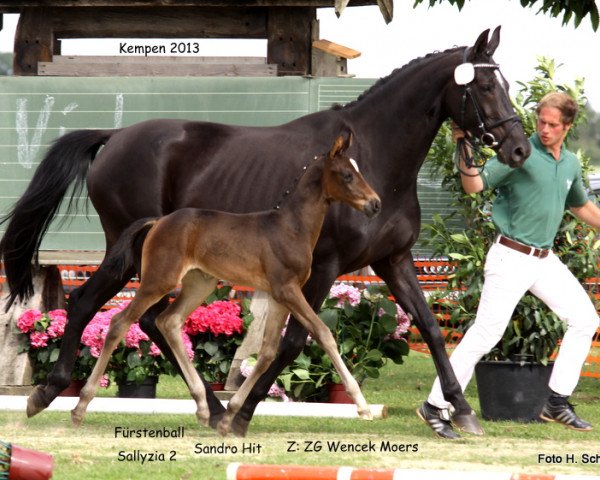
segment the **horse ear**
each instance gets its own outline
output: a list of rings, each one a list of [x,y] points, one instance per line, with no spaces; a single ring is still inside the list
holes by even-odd
[[[346,151],[352,145],[354,137],[352,132],[350,130],[344,144],[344,151]]]
[[[486,50],[486,54],[490,56],[491,57],[494,53],[498,46],[500,41],[500,32],[501,26],[497,26],[493,33]]]
[[[347,148],[345,145],[344,138],[342,135],[338,135],[334,141],[334,142],[328,154],[328,158],[331,159],[335,158],[336,156]]]
[[[488,46],[488,41],[489,29],[485,29],[479,36],[469,54],[468,61],[472,62],[481,55],[485,54]]]

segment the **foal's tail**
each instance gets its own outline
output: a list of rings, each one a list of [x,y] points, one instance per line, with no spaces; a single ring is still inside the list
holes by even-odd
[[[110,275],[117,279],[122,279],[126,272],[132,268],[137,267],[139,273],[139,262],[141,259],[141,252],[144,241],[149,231],[156,223],[158,219],[154,217],[140,219],[134,222],[125,229],[104,260],[105,271]]]
[[[0,244],[0,258],[4,263],[4,269],[10,291],[6,307],[6,311],[18,297],[23,301],[33,294],[31,266],[32,260],[37,261],[37,253],[43,238],[63,201],[68,189],[72,185],[66,216],[77,210],[77,201],[82,192],[89,167],[101,146],[105,144],[116,130],[78,130],[65,135],[56,140],[37,169],[25,192],[5,217],[0,220],[0,225],[9,222]]]

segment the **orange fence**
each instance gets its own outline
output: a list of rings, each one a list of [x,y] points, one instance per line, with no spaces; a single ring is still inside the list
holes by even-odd
[[[414,264],[417,276],[422,289],[427,292],[446,288],[448,281],[447,277],[454,271],[454,266],[447,261],[439,260],[415,259]],[[65,291],[67,295],[75,288],[83,284],[98,268],[94,265],[58,265]],[[446,341],[447,350],[451,350],[458,344],[463,334],[450,324],[449,315],[440,310],[433,311],[438,320],[443,335]],[[582,376],[600,378],[600,327],[594,338],[591,349],[583,369]],[[380,278],[373,274],[369,267],[355,273],[339,276],[338,281],[350,283],[360,288],[373,284],[382,284],[383,282]],[[106,306],[112,306],[119,302],[132,299],[139,284],[139,279],[133,278]],[[416,327],[412,326],[409,330],[409,344],[411,349],[429,354],[429,349],[422,339]],[[586,280],[585,286],[596,299],[600,299],[600,276]],[[238,298],[247,297],[252,294],[252,289],[246,287],[234,286]],[[0,268],[0,285],[6,281]],[[437,306],[433,308],[439,309],[441,307]]]

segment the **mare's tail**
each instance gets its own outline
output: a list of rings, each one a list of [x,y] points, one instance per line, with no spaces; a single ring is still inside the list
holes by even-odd
[[[149,231],[157,222],[158,218],[143,218],[134,222],[124,230],[117,241],[109,251],[104,261],[105,271],[114,278],[121,279],[127,271],[135,267],[139,268],[138,262],[141,258],[141,252],[144,241]]]
[[[37,253],[43,238],[65,197],[69,187],[73,185],[66,214],[68,215],[77,210],[77,198],[81,195],[89,167],[100,147],[106,143],[115,130],[78,130],[56,139],[35,172],[25,192],[5,217],[0,220],[0,224],[9,222],[0,244],[0,258],[4,263],[4,269],[10,291],[6,307],[7,311],[16,299],[25,300],[33,294],[31,264],[34,259],[37,263]]]

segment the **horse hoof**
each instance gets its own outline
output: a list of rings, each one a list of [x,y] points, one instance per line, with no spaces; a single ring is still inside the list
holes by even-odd
[[[201,425],[205,427],[209,427],[210,425],[210,420],[209,416],[206,415],[196,414],[198,421]]]
[[[363,410],[358,410],[358,414],[361,419],[366,420],[373,420],[373,416],[372,413],[368,407],[367,409]]]
[[[249,425],[249,422],[240,418],[237,416],[234,418],[230,427],[230,432],[235,436],[241,438],[246,437]]]
[[[225,421],[225,419],[222,419],[217,426],[217,432],[222,436],[227,436],[230,431],[230,423]]]
[[[47,408],[50,402],[45,401],[45,396],[44,387],[40,385],[37,385],[27,399],[27,407],[26,411],[27,417],[31,418]]]
[[[73,426],[77,428],[81,426],[83,419],[83,415],[79,415],[76,411],[75,409],[71,411],[71,419]]]
[[[463,432],[472,434],[477,435],[484,435],[484,431],[480,424],[476,415],[474,411],[472,411],[468,414],[454,414],[452,417],[452,422],[458,430]]]
[[[218,414],[211,415],[209,419],[209,427],[215,430],[217,429],[218,425],[222,419],[224,415],[224,412],[222,412]]]

